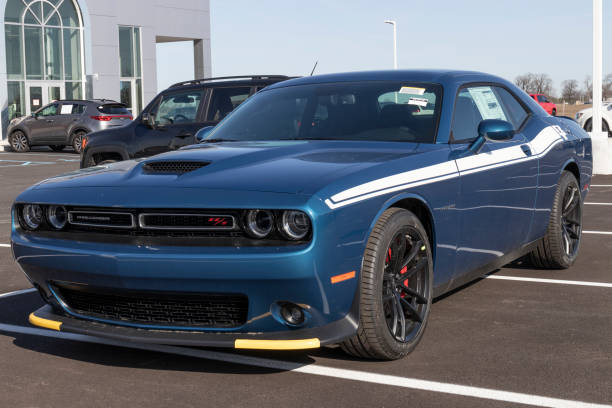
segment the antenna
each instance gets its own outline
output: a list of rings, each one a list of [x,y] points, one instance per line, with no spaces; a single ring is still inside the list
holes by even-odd
[[[312,76],[318,64],[318,60],[317,60],[314,65],[312,70],[310,74],[310,76]]]

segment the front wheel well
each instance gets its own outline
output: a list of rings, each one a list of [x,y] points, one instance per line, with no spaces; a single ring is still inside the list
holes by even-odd
[[[116,152],[101,152],[97,153],[94,153],[92,156],[94,163],[97,164],[102,162],[108,160],[122,161],[123,159],[122,155],[120,153]]]
[[[408,199],[403,199],[394,203],[391,207],[401,208],[413,212],[426,229],[432,250],[435,251],[434,238],[434,229],[433,218],[431,213],[428,207],[421,201],[417,199],[413,198],[406,198]]]

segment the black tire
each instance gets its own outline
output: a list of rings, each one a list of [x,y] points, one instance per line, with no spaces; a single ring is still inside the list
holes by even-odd
[[[556,116],[557,112],[556,109],[553,108],[552,111],[552,116]]]
[[[392,208],[384,212],[376,224],[369,238],[364,255],[360,277],[360,316],[357,334],[343,341],[340,346],[348,354],[362,358],[393,360],[404,357],[416,347],[423,335],[428,318],[432,300],[433,268],[431,247],[425,229],[420,221],[412,212],[398,208]],[[406,268],[401,267],[407,262]]]
[[[65,149],[65,145],[49,145],[50,148],[54,151],[59,152]]]
[[[565,269],[570,267],[575,261],[578,254],[582,229],[582,203],[579,184],[574,174],[568,171],[563,171],[556,190],[552,209],[546,234],[530,254],[531,261],[535,267],[550,269]]]
[[[18,152],[27,152],[30,150],[30,146],[29,141],[25,133],[19,130],[16,130],[10,134],[9,139],[9,143],[13,151]]]
[[[73,148],[76,153],[80,154],[82,149],[82,143],[83,137],[87,134],[86,132],[82,130],[77,130],[79,131],[74,132],[72,136],[71,144]]]
[[[608,132],[608,136],[612,138],[612,133],[609,128],[609,126],[606,120],[602,118],[602,132]],[[587,133],[592,131],[592,119],[589,119],[585,122],[584,129]]]

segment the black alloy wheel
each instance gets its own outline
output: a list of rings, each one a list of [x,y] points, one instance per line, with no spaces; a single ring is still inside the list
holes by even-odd
[[[417,230],[411,227],[406,227],[396,233],[387,250],[383,279],[382,298],[386,322],[392,336],[399,342],[410,342],[418,332],[423,323],[429,307],[428,295],[430,286],[428,270],[428,260],[424,239]]]
[[[401,358],[412,352],[422,338],[429,316],[433,293],[433,263],[431,247],[427,232],[418,217],[410,211],[400,208],[390,208],[381,215],[370,235],[365,250],[360,273],[359,292],[359,324],[356,334],[344,340],[340,345],[344,351],[356,357],[386,360],[393,360]]]
[[[578,250],[581,236],[581,219],[580,192],[578,187],[573,184],[569,184],[565,192],[563,199],[561,219],[562,227],[562,231],[563,245],[565,253],[569,258],[574,258]]]
[[[12,133],[9,138],[10,145],[12,149],[16,152],[26,152],[30,150],[30,146],[27,137],[23,131],[17,130]]]
[[[582,200],[580,187],[575,175],[565,169],[561,175],[554,198],[546,234],[538,243],[536,247],[529,256],[535,267],[550,269],[567,269],[576,261],[580,245],[582,228]]]

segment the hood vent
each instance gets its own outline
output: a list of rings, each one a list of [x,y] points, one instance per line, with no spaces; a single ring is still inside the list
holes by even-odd
[[[190,161],[155,161],[146,163],[143,167],[143,172],[151,174],[182,174],[194,171],[207,165],[211,163],[207,162]]]

